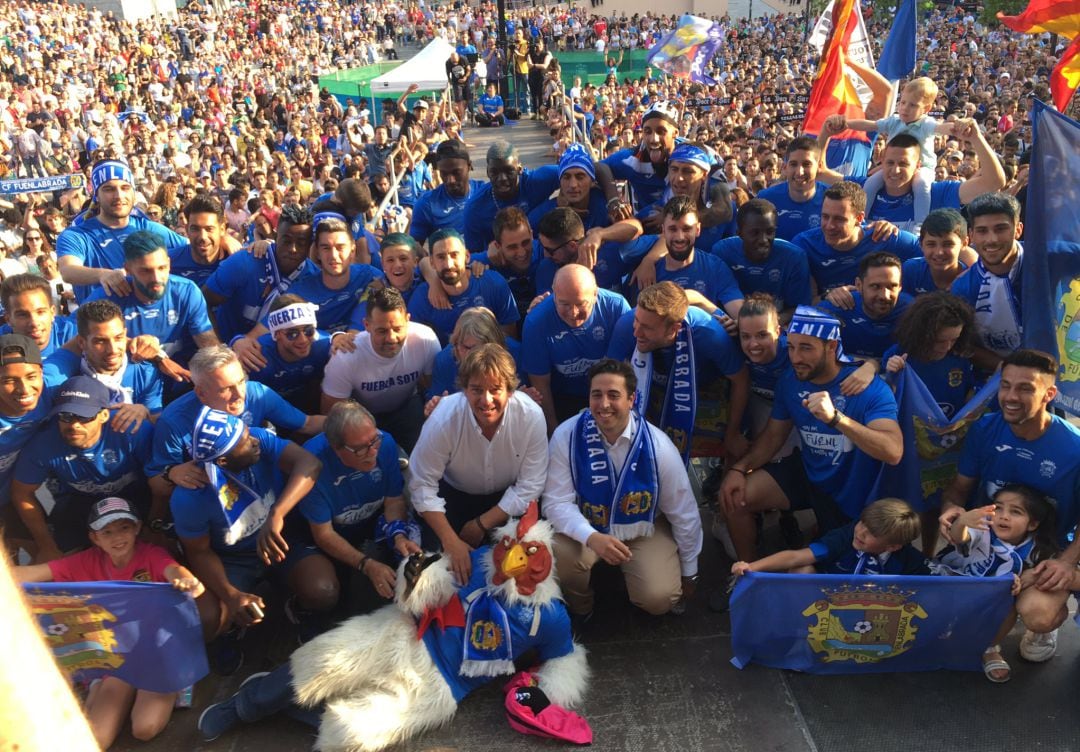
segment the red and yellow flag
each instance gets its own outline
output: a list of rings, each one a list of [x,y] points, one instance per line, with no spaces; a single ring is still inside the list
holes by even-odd
[[[1056,108],[1064,112],[1080,82],[1080,0],[1032,0],[1022,14],[1008,17],[998,12],[997,18],[1010,29],[1028,34],[1054,33],[1068,38],[1071,42],[1051,75],[1051,90]]]
[[[829,37],[823,48],[818,70],[812,88],[802,128],[804,134],[819,135],[825,120],[830,115],[841,114],[848,118],[863,119],[865,114],[853,82],[846,74],[846,50],[853,32],[858,24],[859,0],[836,0],[833,7],[832,26]],[[837,140],[851,139],[868,140],[866,133],[848,130],[836,136]]]

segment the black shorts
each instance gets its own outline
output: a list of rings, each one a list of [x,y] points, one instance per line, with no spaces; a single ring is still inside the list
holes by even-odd
[[[812,510],[817,520],[820,534],[842,526],[850,521],[830,494],[814,486],[808,477],[799,450],[776,462],[765,465],[758,471],[768,473],[786,496],[791,510]]]

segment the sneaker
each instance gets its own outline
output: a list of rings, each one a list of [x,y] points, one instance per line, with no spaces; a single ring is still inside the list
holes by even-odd
[[[197,726],[205,741],[213,741],[231,729],[241,720],[236,709],[236,694],[225,701],[211,705],[204,710],[198,719]]]
[[[734,589],[737,579],[734,575],[730,575],[726,584],[722,589],[715,591],[710,595],[708,604],[711,611],[718,613],[723,613],[728,611],[730,607],[730,598],[731,594]]]
[[[1020,654],[1022,658],[1030,662],[1040,663],[1046,662],[1055,656],[1057,644],[1057,629],[1047,633],[1037,633],[1027,629],[1020,642]]]
[[[298,644],[302,645],[316,637],[324,631],[321,618],[317,613],[301,608],[298,603],[295,594],[284,603],[284,613],[288,621],[296,627]]]
[[[213,671],[221,676],[231,676],[243,665],[244,655],[241,643],[242,634],[240,630],[233,629],[223,634],[214,640],[211,651]]]
[[[727,557],[733,562],[739,560],[733,541],[725,521],[717,513],[713,518],[711,530],[712,535],[716,540],[720,542]]]

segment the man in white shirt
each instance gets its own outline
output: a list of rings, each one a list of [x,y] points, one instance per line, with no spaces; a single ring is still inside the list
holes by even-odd
[[[551,438],[547,481],[543,498],[543,513],[556,529],[554,551],[563,597],[571,614],[587,617],[592,613],[594,597],[590,582],[592,568],[600,559],[622,569],[631,603],[654,615],[665,614],[694,592],[698,577],[698,559],[703,542],[700,516],[684,464],[674,444],[660,429],[643,421],[634,409],[637,381],[631,365],[610,358],[599,361],[589,371],[589,409],[559,425]]]
[[[486,344],[473,349],[459,366],[459,379],[464,391],[443,398],[429,417],[411,455],[409,489],[413,506],[441,543],[459,583],[466,583],[471,572],[470,551],[484,543],[489,531],[524,513],[529,502],[539,498],[544,488],[547,468],[546,429],[542,410],[530,397],[514,389],[519,380],[516,365],[507,351],[497,344]]]
[[[422,324],[410,322],[405,302],[399,291],[391,286],[376,291],[369,297],[364,321],[365,331],[355,336],[352,352],[341,352],[331,358],[325,369],[322,391],[321,406],[325,415],[335,403],[352,398],[359,402],[374,415],[378,425],[390,434],[406,452],[411,452],[417,441],[423,421],[423,402],[421,396],[429,386],[435,357],[440,350],[438,338],[432,329]]]

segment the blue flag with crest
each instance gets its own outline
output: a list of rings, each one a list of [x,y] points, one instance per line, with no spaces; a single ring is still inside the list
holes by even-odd
[[[41,583],[24,585],[27,601],[60,669],[71,678],[90,680],[112,674],[137,688],[162,693],[175,692],[192,685],[209,672],[197,607],[190,596],[162,583],[116,582],[87,582],[83,583]]]
[[[751,573],[741,577],[731,597],[732,663],[742,669],[751,663],[818,674],[878,673],[939,670],[982,670],[981,657],[1012,606],[1012,576],[989,578],[912,576],[867,576]]]

